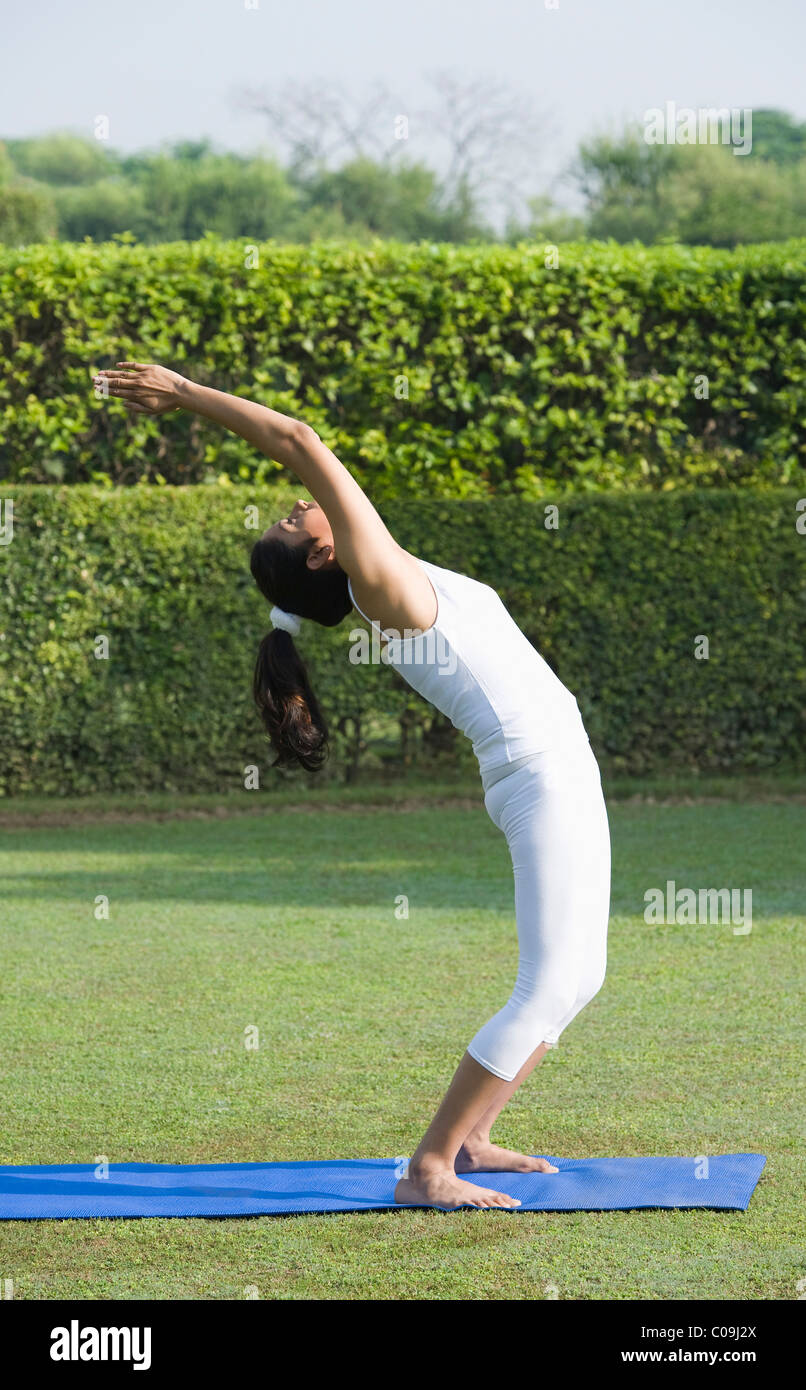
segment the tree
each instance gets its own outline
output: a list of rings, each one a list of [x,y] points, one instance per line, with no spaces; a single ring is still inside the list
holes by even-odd
[[[806,163],[757,155],[755,122],[750,156],[736,157],[730,147],[712,144],[676,145],[647,144],[639,127],[630,127],[620,136],[599,136],[582,144],[573,170],[586,204],[586,232],[592,237],[651,243],[663,239],[727,247],[746,242],[784,239],[806,233],[804,190]],[[762,132],[770,132],[784,126],[762,123]]]
[[[46,193],[32,185],[18,183],[0,185],[0,243],[11,245],[24,245],[49,239],[56,235],[57,217],[52,201]]]
[[[806,160],[797,165],[779,165],[770,161],[735,158],[718,146],[702,145],[683,150],[661,183],[659,193],[659,216],[666,235],[688,244],[732,247],[741,243],[785,239],[806,233]]]
[[[792,165],[806,158],[806,122],[800,123],[783,110],[765,108],[752,111],[752,158],[767,160],[783,165]]]
[[[675,146],[647,144],[639,127],[629,127],[621,136],[599,135],[581,144],[571,174],[586,203],[586,225],[588,236],[605,239],[654,241],[664,233],[660,196],[661,182],[673,163]]]
[[[0,142],[0,243],[11,245],[21,245],[48,239],[55,235],[57,223],[56,211],[48,191],[39,187],[31,181],[19,177],[5,145]]]
[[[426,240],[446,240],[460,242],[479,239],[487,235],[469,200],[446,198],[434,171],[421,164],[403,164],[393,168],[362,157],[354,160],[333,171],[323,169],[310,175],[300,186],[312,215],[321,209],[340,212],[348,223],[364,229],[373,235],[407,241]]]
[[[56,194],[61,235],[77,241],[87,237],[102,241],[127,230],[146,242],[197,239],[209,231],[225,237],[246,236],[257,239],[283,235],[292,222],[300,198],[274,161],[212,152],[207,141],[157,153],[143,153],[125,158],[121,166],[123,176],[91,185],[59,189]]]
[[[448,198],[464,197],[479,207],[492,203],[508,208],[513,215],[523,207],[533,186],[544,123],[528,98],[514,90],[511,85],[491,78],[466,78],[444,70],[431,75],[429,81],[433,95],[431,107],[419,113],[418,120],[442,143],[447,156],[443,182]]]
[[[356,93],[332,81],[313,79],[308,81],[290,81],[265,90],[247,89],[236,96],[236,105],[265,119],[272,148],[277,150],[293,178],[303,180],[324,169],[332,169],[355,159],[373,159],[381,163],[388,161],[400,150],[401,142],[395,138],[394,116],[400,109],[385,86],[376,83],[368,92]]]
[[[6,141],[9,155],[16,169],[20,174],[44,183],[58,185],[85,185],[94,183],[114,173],[116,163],[114,155],[98,141],[65,132],[55,132],[47,135]]]
[[[526,219],[522,221],[516,218],[509,219],[506,228],[506,240],[513,243],[525,240],[556,243],[585,239],[586,231],[585,219],[581,216],[569,213],[556,206],[550,196],[542,195],[528,200]]]
[[[357,94],[329,81],[289,82],[266,91],[248,89],[238,96],[238,105],[265,118],[271,143],[287,163],[291,180],[305,184],[323,173],[371,161],[382,167],[405,162],[410,138],[433,154],[438,171],[439,195],[444,206],[462,210],[460,220],[481,225],[484,205],[522,210],[533,179],[542,123],[528,100],[506,83],[437,71],[428,78],[431,95],[426,107],[402,100],[382,84]]]
[[[121,179],[107,179],[91,185],[55,189],[55,204],[58,216],[59,236],[65,240],[81,241],[88,237],[98,242],[109,240],[118,233],[131,232],[140,237],[147,224],[148,216],[142,190],[132,183]]]
[[[157,155],[141,166],[136,181],[149,212],[143,234],[148,240],[195,239],[209,231],[225,237],[247,236],[258,239],[281,236],[293,215],[299,200],[284,173],[272,160],[206,152],[192,159],[177,159],[171,154]]]

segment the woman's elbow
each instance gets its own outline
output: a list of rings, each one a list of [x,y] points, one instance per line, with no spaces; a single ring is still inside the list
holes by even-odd
[[[294,419],[291,423],[289,431],[289,442],[292,448],[307,455],[315,444],[320,443],[320,438],[315,430],[308,424],[302,420]]]
[[[269,445],[265,450],[275,461],[299,474],[300,466],[309,457],[319,437],[313,429],[303,421],[290,417],[285,417],[280,426],[275,426],[274,436]]]

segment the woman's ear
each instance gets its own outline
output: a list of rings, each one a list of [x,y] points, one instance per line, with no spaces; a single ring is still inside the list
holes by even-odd
[[[317,570],[326,566],[331,563],[335,563],[335,554],[333,545],[328,543],[322,543],[318,545],[314,543],[311,547],[306,558],[306,563],[307,567],[313,570]]]

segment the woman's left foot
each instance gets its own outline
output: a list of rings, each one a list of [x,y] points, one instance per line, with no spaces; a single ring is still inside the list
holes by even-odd
[[[463,1145],[458,1154],[454,1165],[456,1173],[484,1171],[510,1171],[519,1172],[536,1171],[548,1173],[555,1173],[559,1170],[543,1158],[528,1156],[499,1146],[491,1142],[467,1147]]]

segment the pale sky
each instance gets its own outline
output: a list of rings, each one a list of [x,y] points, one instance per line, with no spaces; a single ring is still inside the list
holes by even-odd
[[[545,134],[535,155],[535,192],[565,165],[583,135],[623,124],[672,99],[680,106],[781,107],[806,120],[806,0],[559,0],[558,9],[546,9],[547,0],[280,0],[103,0],[0,0],[0,136],[24,136],[62,127],[92,135],[98,114],[110,118],[110,145],[126,151],[175,139],[209,136],[221,147],[245,151],[267,144],[268,133],[260,118],[236,109],[236,91],[294,79],[333,78],[360,90],[381,79],[395,90],[402,111],[424,105],[424,76],[436,69],[505,80],[545,114]],[[413,125],[406,152],[413,158],[434,156],[433,134]]]

